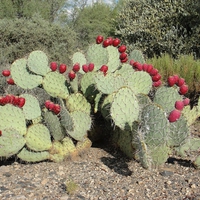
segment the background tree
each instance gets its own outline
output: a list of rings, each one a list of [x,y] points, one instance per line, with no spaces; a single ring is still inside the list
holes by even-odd
[[[95,3],[87,6],[82,9],[80,9],[77,16],[74,21],[73,26],[73,27],[75,31],[78,35],[79,41],[79,47],[86,47],[88,44],[93,42],[97,35],[102,35],[105,37],[109,36],[112,32],[114,32],[115,25],[115,21],[114,21],[116,14],[112,8],[107,4],[103,3]]]
[[[115,34],[122,39],[124,43],[128,45],[130,50],[136,48],[141,49],[148,57],[152,57],[154,54],[159,55],[166,52],[175,57],[176,57],[180,54],[196,53],[198,57],[199,55],[200,41],[198,36],[200,29],[200,13],[198,10],[200,3],[198,0],[182,0],[178,1],[166,0],[126,0],[121,11],[118,16],[116,20],[117,24]]]
[[[58,11],[63,8],[64,4],[68,1],[64,0],[17,0],[1,0],[0,3],[0,19],[5,18],[23,18],[30,19],[35,13],[40,14],[40,15],[42,18],[51,22],[53,22],[56,18],[58,14]]]

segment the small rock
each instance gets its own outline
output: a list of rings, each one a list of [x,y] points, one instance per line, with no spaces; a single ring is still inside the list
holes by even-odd
[[[172,176],[174,173],[171,171],[163,171],[159,173],[161,174],[159,175],[164,176]]]

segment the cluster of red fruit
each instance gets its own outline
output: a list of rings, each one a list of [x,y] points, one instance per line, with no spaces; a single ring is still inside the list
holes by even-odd
[[[177,75],[172,75],[174,76],[169,76],[168,79],[168,85],[171,87],[175,85],[176,84],[179,88],[179,92],[181,95],[185,95],[188,91],[188,85],[186,85],[185,80]]]
[[[7,104],[11,104],[15,106],[17,106],[21,108],[24,106],[25,102],[25,98],[13,95],[7,95],[3,97],[1,95],[0,100],[0,105],[2,106]]]
[[[118,50],[120,54],[120,57],[119,57],[122,63],[123,63],[127,62],[128,58],[128,54],[126,53],[126,49],[127,49],[125,45],[123,45],[119,46],[121,41],[117,38],[108,37],[108,38],[104,40],[103,36],[99,35],[98,37],[97,35],[96,42],[97,44],[101,44],[102,42],[103,47],[114,46],[114,47],[118,47]]]
[[[144,71],[148,73],[149,73],[149,74],[151,77],[153,82],[153,86],[155,87],[159,87],[162,83],[161,80],[161,76],[156,68],[155,68],[150,64],[142,64],[136,61],[132,60],[130,60],[130,65],[134,67],[133,68],[137,71]]]
[[[51,62],[50,65],[50,67],[52,71],[56,71],[58,68],[59,73],[63,74],[63,72],[64,74],[67,69],[67,66],[65,64],[61,64],[60,63],[59,68],[57,62]]]
[[[189,98],[185,98],[185,99],[181,101],[181,100],[175,102],[175,109],[171,111],[168,117],[169,122],[174,122],[176,121],[180,118],[181,114],[182,109],[183,111],[184,106],[185,106],[189,105],[190,101],[190,100]]]
[[[10,70],[3,70],[2,73],[3,76],[8,77],[9,77],[11,73],[10,74]],[[13,79],[11,78],[7,78],[7,83],[11,85],[14,85],[15,84]]]
[[[49,110],[53,112],[53,113],[57,115],[58,114],[59,114],[61,109],[59,104],[56,104],[52,102],[49,100],[48,99],[45,103],[45,107]]]

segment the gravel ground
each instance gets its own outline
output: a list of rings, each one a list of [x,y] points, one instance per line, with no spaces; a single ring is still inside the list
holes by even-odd
[[[118,150],[105,144],[96,144],[74,160],[66,160],[61,163],[43,162],[33,164],[27,163],[23,163],[13,158],[6,161],[0,161],[0,200],[164,200],[200,200],[200,170],[195,169],[190,161],[182,160],[178,158],[170,157],[164,165],[155,170],[147,170],[141,167],[140,163],[127,158]],[[194,137],[200,137],[200,123],[197,123],[191,130]]]
[[[172,158],[159,169],[149,171],[142,168],[136,161],[125,158],[123,154],[109,147],[104,146],[100,148],[98,146],[91,148],[86,152],[75,160],[67,160],[61,163],[43,162],[32,164],[25,164],[11,160],[0,162],[0,200],[7,200],[80,200],[144,200],[148,199],[153,200],[200,200],[200,170],[194,169],[190,162]]]

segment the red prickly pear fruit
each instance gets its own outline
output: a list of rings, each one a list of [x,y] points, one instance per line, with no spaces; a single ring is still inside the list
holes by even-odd
[[[154,88],[155,87],[159,87],[162,83],[161,80],[159,80],[154,82],[153,83]]]
[[[22,108],[25,104],[25,98],[21,97],[19,97],[18,102],[18,107]]]
[[[176,82],[176,80],[174,76],[169,76],[167,81],[169,86],[172,87]]]
[[[184,107],[184,105],[183,101],[176,101],[175,104],[175,108],[180,111],[182,111]]]
[[[185,106],[189,105],[190,101],[190,99],[189,98],[185,98],[183,101],[184,106]]]
[[[153,66],[152,65],[148,65],[147,68],[146,72],[149,73],[150,73],[153,68]]]
[[[106,38],[109,40],[109,45],[112,45],[113,41],[113,38],[111,37]]]
[[[156,76],[154,75],[158,74],[158,69],[154,68],[148,73],[152,76]]]
[[[156,75],[152,76],[152,81],[154,81],[155,82],[160,80],[161,78],[161,76],[158,72]]]
[[[49,109],[49,106],[51,102],[50,100],[46,100],[44,105],[45,105],[46,108]]]
[[[136,62],[133,63],[133,67],[135,67],[138,71],[142,71],[143,67],[144,66],[140,63],[136,61]]]
[[[177,121],[180,117],[181,116],[181,112],[179,110],[175,109],[172,111],[171,111],[168,117],[169,122],[173,122]]]
[[[94,63],[89,63],[88,68],[88,69],[90,72],[94,70]]]
[[[15,97],[16,96],[9,94],[11,95],[7,95],[7,96],[9,100],[9,102],[7,102],[13,104]]]
[[[120,39],[117,38],[113,40],[112,45],[115,47],[117,47],[120,43],[121,42]]]
[[[142,66],[143,71],[147,71],[148,67],[148,66],[145,62]]]
[[[59,68],[59,72],[62,74],[67,70],[67,66],[64,64],[60,64]]]
[[[126,46],[125,45],[121,45],[118,49],[119,52],[122,53],[126,51]]]
[[[2,73],[2,75],[6,77],[10,76],[10,70],[3,70]]]
[[[15,106],[17,106],[19,101],[19,97],[18,96],[14,96],[14,98],[12,104]]]
[[[54,106],[52,110],[55,115],[56,113],[56,115],[60,113],[61,108],[59,104],[54,104]]]
[[[133,66],[135,62],[132,58],[132,61],[131,59],[129,63],[132,67]]]
[[[177,75],[173,75],[173,76],[175,80],[175,84],[178,82],[179,78],[179,76]]]
[[[3,101],[4,105],[8,103],[10,103],[10,97],[11,96],[7,95],[3,97]]]
[[[76,73],[74,71],[70,71],[68,75],[68,77],[71,79],[69,80],[73,80],[76,76]]]
[[[2,135],[2,131],[0,129],[0,138]]]
[[[107,39],[103,41],[103,47],[108,47],[110,45],[110,41],[111,40]]]
[[[82,70],[86,73],[89,71],[88,66],[89,65],[84,64],[86,65],[82,65]]]
[[[124,63],[128,61],[128,60],[127,56],[125,59],[121,60],[121,63]]]
[[[51,111],[53,111],[55,104],[52,102],[50,102],[48,106],[48,109]]]
[[[185,95],[188,91],[188,86],[185,84],[183,85],[179,88],[179,92],[181,95]]]
[[[4,97],[0,96],[0,105],[5,105],[6,104],[4,100]]]
[[[123,59],[127,58],[127,53],[124,52],[120,54],[120,60],[125,60]]]
[[[51,62],[50,65],[50,67],[52,71],[56,71],[58,66],[59,65],[55,62]]]
[[[10,79],[7,79],[7,83],[10,85],[15,85],[14,80],[12,78],[8,78]]]
[[[104,65],[100,68],[100,72],[101,71],[105,73],[108,71],[108,66]]]
[[[96,37],[96,44],[99,44],[103,42],[103,36],[99,35]]]
[[[178,84],[176,85],[180,87],[185,83],[185,79],[183,78],[179,78],[176,84]]]
[[[80,65],[81,64],[78,63],[74,64],[72,69],[74,72],[78,72],[80,69]]]

